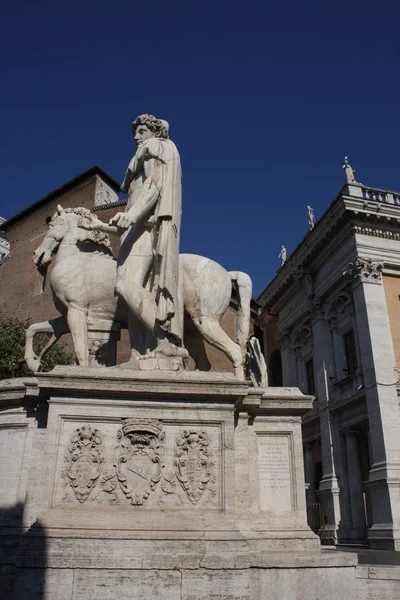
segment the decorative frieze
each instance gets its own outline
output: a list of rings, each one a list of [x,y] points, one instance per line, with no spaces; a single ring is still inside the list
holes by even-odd
[[[161,420],[141,418],[122,419],[122,424],[102,422],[102,437],[91,425],[82,425],[72,432],[69,426],[66,433],[67,449],[64,462],[60,464],[62,484],[57,483],[55,502],[68,503],[85,502],[110,506],[128,506],[154,509],[158,506],[164,508],[200,509],[204,508],[215,509],[220,507],[219,490],[220,486],[217,431],[214,427],[192,426],[183,429],[176,424],[165,425]],[[68,492],[72,487],[74,494]]]
[[[364,226],[357,226],[359,225],[353,227],[354,233],[364,235],[375,237],[386,239],[396,240],[400,240],[400,233],[393,231],[380,229]]]

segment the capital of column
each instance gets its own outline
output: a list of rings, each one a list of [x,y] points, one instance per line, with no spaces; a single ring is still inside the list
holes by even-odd
[[[313,324],[320,320],[325,320],[324,309],[324,305],[322,300],[320,296],[315,296],[309,303],[307,311],[310,318]]]
[[[354,438],[360,435],[360,432],[356,429],[352,427],[345,427],[341,429],[341,435],[345,438],[350,437],[350,436]]]
[[[382,284],[382,272],[384,265],[383,261],[375,261],[368,259],[357,258],[353,263],[349,263],[347,268],[343,271],[343,275],[352,279],[354,287],[360,283],[365,283]]]
[[[280,331],[278,331],[277,340],[283,350],[285,350],[289,347],[290,339],[290,335],[289,330],[285,328]]]

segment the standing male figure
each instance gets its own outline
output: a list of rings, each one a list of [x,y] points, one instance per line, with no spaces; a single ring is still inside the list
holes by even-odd
[[[142,114],[133,121],[132,128],[137,149],[127,168],[121,191],[128,193],[127,205],[124,212],[117,213],[103,230],[122,233],[117,270],[116,293],[125,300],[131,317],[129,321],[132,354],[131,363],[137,363],[140,353],[135,346],[137,319],[154,335],[155,350],[145,358],[158,356],[187,358],[188,354],[183,345],[183,302],[179,295],[179,247],[181,216],[181,169],[179,153],[175,145],[168,137],[168,123],[148,114]]]

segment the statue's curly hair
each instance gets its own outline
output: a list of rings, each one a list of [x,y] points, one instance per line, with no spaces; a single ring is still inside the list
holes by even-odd
[[[168,131],[164,124],[157,118],[153,115],[149,114],[142,114],[137,117],[132,123],[132,129],[134,132],[139,125],[145,125],[154,133],[155,137],[163,139],[168,139]]]

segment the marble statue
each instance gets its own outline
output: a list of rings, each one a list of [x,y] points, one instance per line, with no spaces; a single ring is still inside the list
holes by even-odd
[[[83,207],[64,209],[59,205],[49,224],[45,238],[35,252],[33,258],[38,269],[43,269],[50,263],[56,251],[56,263],[50,275],[49,282],[55,304],[60,316],[50,320],[30,325],[26,333],[25,359],[29,368],[33,371],[39,371],[41,366],[41,357],[64,333],[71,332],[78,365],[89,366],[90,362],[89,352],[88,329],[99,320],[109,324],[109,332],[114,321],[121,323],[126,319],[126,311],[120,310],[121,303],[116,297],[114,291],[115,283],[116,261],[112,253],[108,235],[102,232],[84,229],[80,225],[86,220],[89,224],[91,212]],[[38,333],[51,333],[50,339],[38,357],[33,350],[33,338]]]
[[[356,182],[355,175],[355,171],[351,166],[348,161],[348,157],[346,155],[344,158],[343,170],[344,169],[346,179],[347,183],[349,183]]]
[[[137,149],[127,168],[121,191],[128,194],[128,201],[124,212],[117,213],[104,228],[100,221],[97,225],[99,230],[121,234],[121,242],[118,258],[116,292],[125,302],[129,311],[132,358],[126,366],[135,367],[139,358],[143,358],[135,345],[137,324],[138,320],[154,338],[154,351],[150,353],[151,344],[147,345],[144,358],[148,359],[157,356],[187,358],[188,353],[183,344],[183,309],[179,285],[179,247],[181,216],[181,169],[179,153],[175,145],[168,137],[168,123],[149,114],[141,114],[133,121],[132,128]]]
[[[311,206],[307,206],[308,214],[308,220],[309,228],[311,231],[314,227],[316,222],[313,209]]]
[[[32,325],[27,329],[25,359],[32,372],[40,370],[42,355],[65,333],[71,331],[78,364],[82,366],[90,366],[88,332],[90,328],[94,331],[103,330],[102,341],[106,344],[114,322],[125,328],[131,324],[129,311],[122,298],[115,295],[118,278],[116,260],[111,253],[108,235],[99,229],[102,222],[86,208],[63,209],[60,205],[49,224],[47,234],[34,254],[34,262],[39,269],[49,264],[56,252],[56,263],[51,273],[49,282],[60,317]],[[247,274],[236,271],[230,273],[217,263],[202,256],[183,254],[179,256],[179,281],[183,300],[182,311],[203,339],[223,352],[232,363],[236,377],[243,379],[250,325],[250,304],[252,293],[251,279]],[[228,308],[232,292],[232,282],[236,283],[239,295],[236,341],[232,340],[220,326],[220,320]],[[33,337],[40,332],[51,333],[51,339],[38,356],[33,349]],[[143,370],[157,368],[154,357],[140,362],[136,367]],[[194,356],[197,368],[206,369],[199,354],[198,359]],[[170,365],[164,363],[164,368],[168,369]]]
[[[282,244],[281,250],[278,256],[281,260],[281,267],[284,265],[287,259],[287,251],[285,246],[283,245]]]

